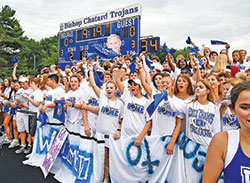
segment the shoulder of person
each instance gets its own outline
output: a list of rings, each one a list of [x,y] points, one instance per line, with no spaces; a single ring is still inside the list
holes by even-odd
[[[228,140],[228,132],[226,131],[222,131],[224,132],[220,132],[214,135],[210,144],[209,147],[218,152],[221,152],[223,156],[223,160],[225,158],[227,150]]]

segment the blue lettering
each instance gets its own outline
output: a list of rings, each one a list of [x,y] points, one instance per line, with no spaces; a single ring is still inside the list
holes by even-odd
[[[67,140],[64,145],[63,149],[60,154],[61,159],[62,157],[62,162],[70,169],[77,178],[76,178],[75,182],[86,182],[84,183],[90,182],[91,177],[93,173],[93,155],[92,153],[88,153],[85,151],[83,151],[79,150],[79,146],[76,146],[70,145],[68,140]]]
[[[102,113],[106,113],[105,112],[106,107],[102,106],[101,111]]]
[[[128,162],[131,166],[135,166],[139,163],[142,153],[142,151],[140,146],[134,146],[137,148],[138,154],[137,152],[137,156],[133,161],[130,154],[130,150],[132,146],[133,148],[134,144],[134,141],[132,141],[128,146],[126,151],[126,155]]]
[[[70,100],[70,102],[76,104],[76,98],[75,97],[71,97]]]
[[[200,151],[199,150],[198,155],[203,157],[199,158],[197,155],[196,158],[195,158],[193,163],[192,166],[196,171],[201,172],[203,171],[205,160],[206,156],[206,152]]]
[[[114,116],[117,117],[119,116],[119,111],[117,110],[115,110]]]
[[[151,161],[151,159],[149,147],[148,143],[145,137],[144,140],[147,156],[146,155],[147,160],[143,162],[142,161],[142,166],[148,166],[148,172],[149,174],[153,174],[154,173],[153,166],[159,166],[160,161],[159,160]]]
[[[53,129],[51,128],[48,135],[46,137],[43,133],[43,127],[39,127],[37,130],[38,133],[37,138],[37,145],[36,152],[39,154],[47,154],[47,153],[51,146],[59,131],[58,129]]]
[[[45,100],[48,101],[52,101],[52,95],[49,95],[45,97]]]

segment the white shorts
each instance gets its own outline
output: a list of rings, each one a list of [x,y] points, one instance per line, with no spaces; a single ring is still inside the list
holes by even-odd
[[[17,128],[18,132],[25,132],[25,130],[28,134],[29,132],[28,118],[28,114],[23,113],[19,112],[17,112],[16,115],[16,120]]]

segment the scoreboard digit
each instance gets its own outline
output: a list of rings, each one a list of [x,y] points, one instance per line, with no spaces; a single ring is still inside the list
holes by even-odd
[[[142,39],[140,41],[140,52],[144,53],[144,54],[149,52],[153,54],[156,54],[160,52],[160,38],[158,37],[154,37],[150,38]]]

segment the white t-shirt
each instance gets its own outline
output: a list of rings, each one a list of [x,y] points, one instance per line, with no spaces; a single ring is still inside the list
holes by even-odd
[[[71,122],[72,123],[76,123],[80,125],[83,125],[82,114],[82,109],[74,108],[76,107],[71,107],[67,106],[67,121]],[[65,99],[71,102],[71,103],[78,104],[83,104],[83,91],[80,89],[75,90],[77,91],[73,91],[71,90],[66,94]]]
[[[155,86],[154,87],[153,81],[150,86],[152,89],[152,95],[151,99],[152,99],[154,95],[161,93]],[[149,98],[150,98],[150,97],[149,96]]]
[[[86,104],[92,107],[99,108],[99,103],[98,98],[93,89],[91,88],[93,87],[86,86],[83,91],[83,99]],[[87,111],[87,117],[88,123],[90,127],[92,130],[96,131],[96,125],[97,115],[89,111]]]
[[[121,120],[123,117],[124,107],[124,103],[118,98],[116,98],[116,101],[110,101],[107,96],[105,91],[102,90],[100,94],[99,103],[99,111],[97,123],[97,132],[100,133],[110,135],[110,134],[114,134],[119,127],[119,124]]]
[[[140,134],[144,127],[147,122],[151,119],[148,114],[146,110],[150,102],[149,100],[144,97],[138,98],[137,98],[132,94],[131,94],[127,88],[124,88],[124,92],[121,98],[124,102],[125,104],[124,111],[124,115],[121,133],[122,136],[136,136]]]
[[[80,83],[80,89],[84,90],[85,87],[88,87],[88,83],[89,84],[84,78],[84,81]]]
[[[217,133],[221,131],[220,113],[219,108],[218,106],[211,102],[210,103],[209,101],[207,105],[202,105],[197,101],[189,103],[188,103],[184,109],[183,108],[184,115],[186,119],[186,135],[192,140],[202,145],[204,145],[208,146],[213,136]]]
[[[184,100],[180,99],[179,98],[175,96],[175,98],[174,99],[177,105],[180,104],[181,108],[183,106],[183,102],[185,104],[187,104],[193,100],[194,98],[194,96],[192,95],[190,96]],[[186,119],[185,117],[182,121],[182,124],[181,131],[185,133],[186,135]]]
[[[65,93],[63,89],[60,87],[58,87],[54,89],[50,89],[47,93],[45,99],[45,105],[52,104],[53,104],[55,100],[59,100],[63,97],[65,97]],[[57,119],[53,119],[54,108],[48,108],[47,107],[46,112],[51,123],[52,122],[56,120]]]
[[[23,103],[28,103],[29,101],[21,96],[24,94],[28,95],[26,96],[30,96],[30,95],[33,91],[33,90],[29,88],[30,89],[23,90],[25,89],[21,88],[16,92],[16,99],[20,100],[22,104]],[[21,107],[21,110],[27,110],[27,108],[23,107]]]
[[[8,87],[7,89],[6,87],[3,93],[3,95],[9,98],[9,95],[11,91],[11,87]],[[4,99],[6,98],[1,97],[2,100],[0,100],[4,103],[5,103],[9,100]]]
[[[172,135],[176,125],[176,117],[179,117],[180,115],[180,109],[185,105],[183,101],[179,101],[175,96],[172,98],[169,97],[168,101],[162,100],[161,102],[152,116],[152,128],[151,135],[154,136],[161,136]]]
[[[36,101],[41,102],[43,101],[43,94],[41,90],[40,89],[36,89],[38,90],[33,91],[30,95],[31,98]],[[38,113],[40,108],[42,105],[42,103],[39,103],[41,104],[37,107],[30,102],[29,103],[29,110],[32,112],[36,112]]]
[[[244,64],[237,63],[236,66],[242,71],[243,71],[249,68],[249,63],[247,62],[242,63]]]
[[[43,98],[42,105],[46,104],[45,103],[45,98],[48,92],[48,90],[44,89],[45,90],[41,90],[43,94]]]

